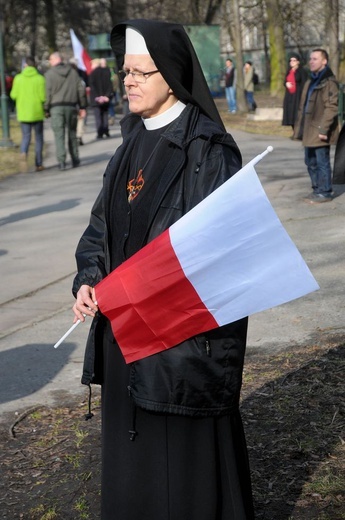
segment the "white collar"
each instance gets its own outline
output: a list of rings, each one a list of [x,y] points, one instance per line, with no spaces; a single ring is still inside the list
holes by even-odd
[[[141,118],[147,130],[155,130],[163,127],[167,125],[176,119],[182,112],[186,106],[185,104],[178,100],[173,106],[168,109],[163,113],[151,118]]]

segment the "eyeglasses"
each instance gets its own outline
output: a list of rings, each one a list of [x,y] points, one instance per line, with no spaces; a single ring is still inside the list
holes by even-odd
[[[126,78],[130,75],[132,76],[133,80],[137,83],[142,83],[140,84],[146,83],[147,79],[147,77],[158,72],[159,72],[158,68],[157,70],[146,72],[133,72],[126,70],[121,70],[119,71],[119,75],[120,79],[124,82]]]

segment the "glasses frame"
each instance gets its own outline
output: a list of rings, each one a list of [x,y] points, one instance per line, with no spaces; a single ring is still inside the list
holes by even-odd
[[[158,72],[160,71],[157,69],[155,70],[146,72],[132,71],[120,70],[118,73],[120,78],[123,83],[129,75],[131,75],[133,80],[137,83],[141,84],[145,84],[147,82],[148,76],[149,76]],[[143,81],[138,81],[137,76],[143,78]]]

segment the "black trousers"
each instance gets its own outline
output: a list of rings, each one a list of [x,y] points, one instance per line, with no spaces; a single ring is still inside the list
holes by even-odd
[[[107,104],[102,104],[104,105],[95,106],[94,108],[94,112],[96,124],[97,137],[103,137],[103,135],[109,135],[108,116],[108,109],[109,105]]]

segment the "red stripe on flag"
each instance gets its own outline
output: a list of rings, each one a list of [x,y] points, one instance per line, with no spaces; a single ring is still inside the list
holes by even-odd
[[[217,322],[201,300],[193,286],[185,276],[178,259],[171,245],[169,231],[167,230],[111,273],[95,287],[97,303],[101,311],[111,322],[112,330],[127,363],[135,361],[170,348],[199,333],[219,326]]]
[[[90,74],[92,69],[91,66],[91,59],[84,47],[83,49],[82,52],[82,59],[86,69],[87,74]]]

